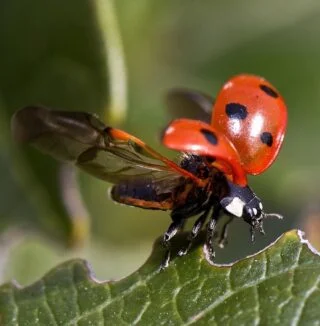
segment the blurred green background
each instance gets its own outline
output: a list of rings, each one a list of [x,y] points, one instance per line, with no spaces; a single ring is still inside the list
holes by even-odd
[[[169,119],[163,100],[166,90],[177,85],[200,90],[214,96],[223,83],[232,75],[245,72],[263,76],[278,88],[286,100],[289,111],[289,125],[283,148],[275,164],[266,172],[260,176],[250,178],[251,185],[262,199],[267,210],[285,215],[284,221],[272,220],[265,222],[266,237],[258,236],[255,245],[250,243],[248,226],[240,220],[231,224],[228,247],[217,252],[217,262],[230,262],[261,249],[287,230],[298,227],[308,231],[314,245],[319,247],[320,213],[319,136],[320,100],[320,2],[316,0],[279,0],[259,1],[254,0],[166,1],[56,0],[0,0],[0,182],[0,282],[15,278],[22,284],[29,284],[58,263],[72,257],[79,257],[87,259],[100,279],[118,278],[127,275],[141,265],[150,253],[153,241],[165,231],[170,221],[169,213],[135,209],[118,205],[108,200],[107,191],[110,185],[79,172],[75,177],[51,159],[29,148],[22,148],[13,143],[10,133],[10,117],[16,109],[29,104],[40,104],[62,109],[95,112],[115,126],[120,127],[142,139],[163,153],[169,153],[159,145],[159,132]],[[64,194],[61,189],[61,170],[70,177],[64,180]],[[68,216],[64,203],[67,199],[74,217]],[[74,203],[79,195],[83,198],[84,208]],[[75,187],[73,176],[79,180],[78,191]],[[126,116],[121,112],[127,100]]]

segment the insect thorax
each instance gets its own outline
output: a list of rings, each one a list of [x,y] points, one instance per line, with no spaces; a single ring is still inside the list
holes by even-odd
[[[205,186],[203,187],[196,186],[191,180],[187,181],[178,188],[176,190],[174,201],[175,202],[174,209],[186,217],[194,215],[219,202],[221,198],[225,195],[228,190],[227,182],[224,174],[212,166],[208,160],[204,157],[191,154],[184,154],[180,162],[180,166],[193,174],[199,178],[205,181]]]

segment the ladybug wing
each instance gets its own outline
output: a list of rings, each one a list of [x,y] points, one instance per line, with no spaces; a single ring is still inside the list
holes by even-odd
[[[13,116],[11,126],[13,135],[16,140],[32,144],[41,151],[61,161],[72,163],[94,176],[98,178],[112,183],[133,182],[147,177],[156,180],[182,177],[191,179],[198,184],[201,180],[168,159],[162,156],[135,137],[120,130],[105,126],[97,117],[89,113],[75,112],[54,111],[43,107],[31,107],[22,108]]]
[[[182,88],[174,88],[167,93],[166,101],[167,107],[171,116],[175,119],[180,118],[187,117],[191,119],[203,121],[210,124],[214,100],[212,97],[200,92],[188,89]]]
[[[163,144],[169,148],[176,150],[192,153],[198,155],[214,158],[215,160],[213,164],[214,165],[227,174],[231,175],[234,183],[243,186],[247,185],[246,174],[241,164],[241,161],[237,151],[231,142],[221,133],[219,131],[208,124],[201,121],[186,119],[178,119],[171,122],[164,132],[162,140]]]
[[[243,167],[247,174],[257,175],[263,172],[271,166],[277,156],[282,144],[284,138],[287,122],[287,108],[284,100],[278,91],[268,81],[261,77],[253,75],[241,74],[234,77],[227,81],[218,94],[215,102],[214,113],[210,124],[222,132],[230,140],[237,150],[241,159]]]

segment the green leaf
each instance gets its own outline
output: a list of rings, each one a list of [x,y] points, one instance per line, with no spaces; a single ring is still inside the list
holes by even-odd
[[[139,270],[128,277],[116,282],[97,282],[86,262],[79,260],[68,261],[52,270],[39,281],[26,288],[20,288],[14,283],[5,284],[0,289],[0,315],[2,324],[9,325],[121,325],[129,324],[150,325],[219,325],[224,324],[251,325],[311,325],[320,320],[320,257],[302,237],[302,232],[294,230],[283,235],[272,245],[257,254],[229,265],[213,265],[208,263],[203,253],[202,246],[198,246],[186,257],[175,259],[165,271],[160,272],[158,268],[164,253],[159,240],[150,258]]]

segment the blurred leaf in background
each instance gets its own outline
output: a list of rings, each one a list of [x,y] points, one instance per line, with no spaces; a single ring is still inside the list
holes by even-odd
[[[88,238],[89,226],[88,216],[77,189],[75,172],[30,149],[16,148],[12,143],[9,127],[11,115],[19,108],[28,104],[37,104],[69,110],[91,111],[118,121],[124,114],[126,96],[125,73],[123,65],[121,42],[112,1],[73,1],[66,3],[62,1],[34,2],[18,1],[1,1],[0,6],[0,36],[2,48],[0,57],[1,123],[2,128],[1,141],[2,150],[0,160],[4,177],[1,184],[7,195],[2,197],[1,206],[2,217],[0,226],[3,231],[14,225],[27,231],[42,231],[50,239],[58,240],[62,244],[81,245]],[[110,87],[111,82],[118,87]],[[107,113],[111,110],[113,115]]]
[[[123,45],[128,74],[128,116],[122,128],[142,139],[163,153],[169,152],[159,147],[159,132],[168,120],[162,99],[167,89],[177,86],[194,88],[214,96],[224,81],[234,74],[245,72],[262,75],[274,84],[287,101],[289,112],[288,131],[283,148],[275,164],[265,174],[249,179],[267,209],[296,219],[285,218],[282,222],[270,220],[265,224],[267,235],[251,245],[247,226],[241,220],[231,224],[229,244],[226,249],[217,252],[217,262],[229,262],[259,250],[286,230],[300,223],[298,219],[303,216],[312,196],[312,201],[319,201],[319,173],[320,153],[316,148],[319,137],[320,77],[320,4],[318,0],[294,0],[259,2],[252,0],[207,1],[199,3],[191,0],[169,1],[114,1],[114,11]],[[2,230],[13,224],[36,230],[40,227],[52,239],[66,239],[73,233],[72,224],[67,218],[58,181],[59,167],[55,162],[31,149],[15,148],[9,136],[10,115],[18,108],[30,104],[39,104],[70,110],[83,110],[97,113],[104,118],[104,109],[111,101],[109,92],[114,92],[119,85],[108,68],[108,37],[102,31],[102,18],[107,16],[95,1],[46,1],[1,0],[0,5],[0,34],[1,46],[0,57],[1,153],[1,196],[0,206]],[[57,262],[73,256],[79,256],[92,262],[97,275],[106,278],[123,276],[141,264],[150,250],[153,239],[165,231],[169,221],[168,213],[141,210],[115,205],[106,196],[108,184],[80,173],[80,190],[91,219],[91,240],[80,249],[68,251],[36,235],[21,242],[9,255],[3,279],[16,278],[24,283],[34,280]],[[48,261],[27,273],[25,257],[32,257],[32,261],[40,261],[45,251]],[[113,269],[106,266],[105,261],[118,258]]]
[[[11,142],[8,125],[11,116],[15,110],[27,104],[36,103],[43,105],[71,110],[96,110],[98,114],[106,105],[108,97],[107,79],[105,61],[100,30],[95,19],[95,8],[86,1],[71,1],[67,4],[57,1],[49,1],[45,3],[38,1],[29,2],[25,1],[2,1],[0,13],[1,26],[0,35],[2,47],[0,62],[1,77],[0,82],[4,117],[3,121],[5,132],[3,142]],[[16,177],[17,188],[22,187],[33,201],[36,212],[32,212],[32,217],[27,218],[21,214],[15,216],[26,225],[35,224],[53,237],[60,237],[62,241],[71,240],[73,229],[72,221],[67,218],[60,192],[58,178],[60,165],[48,159],[29,149],[12,150],[12,162]],[[12,219],[6,221],[12,224]],[[76,6],[76,14],[73,13]]]

